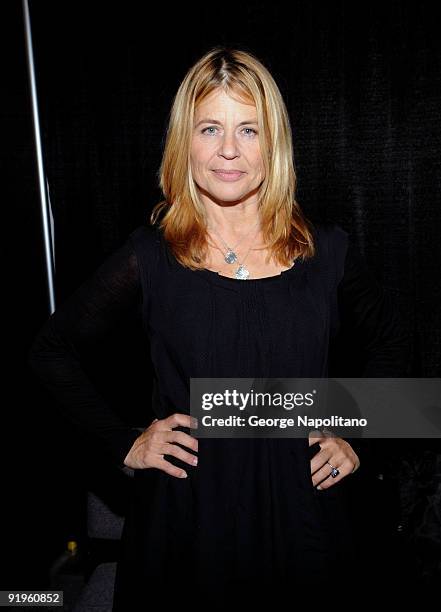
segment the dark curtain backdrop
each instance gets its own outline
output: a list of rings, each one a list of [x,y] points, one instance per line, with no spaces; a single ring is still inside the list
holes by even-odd
[[[413,348],[409,376],[436,377],[441,375],[440,243],[441,67],[439,24],[432,6],[417,2],[350,3],[341,0],[326,4],[299,1],[283,7],[271,2],[253,2],[239,7],[212,5],[155,6],[154,14],[146,2],[30,2],[46,168],[55,223],[57,300],[62,300],[143,221],[160,197],[157,178],[168,115],[174,95],[187,69],[213,45],[226,44],[253,51],[272,72],[286,101],[292,123],[299,202],[309,217],[332,219],[354,235],[372,270],[392,295],[408,328]],[[7,192],[12,270],[10,284],[16,297],[8,315],[20,321],[12,347],[20,365],[26,346],[48,313],[38,197],[20,7],[10,4],[8,22],[11,88],[6,91],[6,118],[15,134],[2,159],[14,186]],[[90,470],[90,461],[59,419],[56,410],[35,382],[23,386],[23,368],[9,379],[21,410],[9,415],[16,432],[23,421],[28,422],[24,439],[33,457],[32,464],[19,458],[21,478],[35,497],[43,485],[47,494],[24,529],[27,536],[49,544],[42,555],[48,563],[70,533],[80,538],[84,531],[82,508],[84,473]],[[379,471],[395,492],[396,512],[381,506],[388,496],[372,502],[372,511],[400,533],[412,570],[423,577],[441,576],[440,550],[441,462],[438,441],[408,441],[380,444]],[[149,396],[149,362],[135,324],[128,322],[94,357],[97,381],[104,382],[116,409],[138,424],[147,419]],[[69,484],[54,475],[54,462],[69,473]],[[24,504],[28,497],[20,493],[17,503]]]

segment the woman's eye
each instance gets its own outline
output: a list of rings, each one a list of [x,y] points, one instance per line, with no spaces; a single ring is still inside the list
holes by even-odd
[[[201,133],[203,134],[207,134],[211,135],[215,133],[214,131],[218,129],[217,128],[213,126],[209,126],[209,127],[202,129]],[[243,130],[246,134],[247,135],[256,135],[257,133],[256,129],[250,128],[244,128]]]

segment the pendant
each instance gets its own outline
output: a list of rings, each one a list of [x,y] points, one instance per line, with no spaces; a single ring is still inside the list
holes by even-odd
[[[236,279],[245,280],[249,277],[249,271],[242,265],[240,265],[236,271],[235,273],[235,277]]]
[[[235,262],[237,261],[237,257],[235,253],[230,249],[229,249],[226,254],[224,258],[226,262],[230,264]]]

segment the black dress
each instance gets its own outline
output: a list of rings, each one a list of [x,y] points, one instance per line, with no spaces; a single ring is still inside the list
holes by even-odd
[[[363,344],[367,357],[363,376],[402,376],[406,374],[407,352],[406,338],[394,309],[351,243],[348,234],[337,225],[315,224],[316,256],[276,276],[241,281],[206,270],[192,271],[177,263],[158,229],[141,225],[48,320],[31,347],[30,364],[58,400],[72,422],[100,438],[120,465],[140,432],[111,412],[82,369],[75,346],[108,329],[137,300],[142,300],[142,321],[154,369],[153,412],[159,420],[175,412],[189,412],[190,377],[328,377],[329,347],[344,318]],[[346,499],[346,480],[320,492],[311,485],[310,459],[319,448],[304,439],[247,439],[199,439],[199,466],[192,467],[169,455],[165,458],[188,471],[187,479],[178,479],[156,469],[135,470],[133,497],[124,527],[122,552],[115,585],[114,610],[147,609],[150,589],[159,588],[170,601],[204,592],[212,606],[238,592],[257,601],[265,593],[296,593],[330,580],[331,573],[349,573],[355,566],[353,534]]]

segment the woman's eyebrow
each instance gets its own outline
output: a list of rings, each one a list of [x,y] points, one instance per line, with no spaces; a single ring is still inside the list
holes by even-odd
[[[223,124],[219,121],[214,119],[206,118],[201,120],[197,123],[195,127],[197,127],[200,125],[204,123],[211,123],[221,125]],[[254,119],[247,121],[243,121],[238,124],[239,126],[247,124],[253,124],[257,125],[259,123],[255,120]]]

